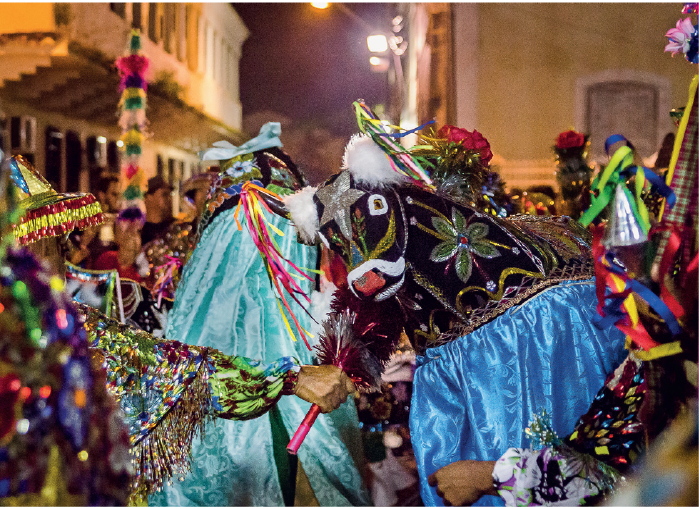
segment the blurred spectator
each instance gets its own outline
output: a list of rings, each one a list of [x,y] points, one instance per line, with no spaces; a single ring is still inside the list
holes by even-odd
[[[97,184],[96,193],[96,198],[100,202],[103,213],[116,213],[119,211],[120,189],[119,179],[118,175],[107,173],[101,176]]]
[[[185,181],[182,185],[183,200],[185,204],[187,211],[184,221],[187,222],[197,221],[203,212],[209,190],[212,184],[218,175],[220,169],[217,166],[209,168],[206,172],[195,175]]]
[[[653,166],[657,173],[668,168],[670,163],[675,141],[675,134],[671,132],[666,134],[659,150]]]
[[[148,273],[148,264],[141,252],[141,229],[144,223],[143,213],[136,207],[123,210],[117,218],[114,230],[114,239],[117,246],[116,250],[105,251],[95,260],[94,269],[99,270],[116,270],[121,278],[128,278],[141,284]]]
[[[95,261],[104,251],[114,250],[118,247],[113,241],[102,241],[100,234],[104,228],[104,225],[86,228],[82,231],[75,230],[69,236],[68,251],[66,258],[71,264],[87,269],[92,269]],[[108,224],[110,230],[113,226],[113,222]]]
[[[141,243],[145,244],[165,233],[174,220],[172,213],[172,187],[159,175],[148,180],[148,187],[144,197],[146,208],[146,221],[141,232]]]

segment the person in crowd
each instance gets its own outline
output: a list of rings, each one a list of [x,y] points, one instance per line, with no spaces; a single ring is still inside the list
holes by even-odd
[[[178,439],[191,439],[191,428],[204,418],[203,408],[227,419],[252,419],[272,409],[283,395],[291,395],[319,405],[323,412],[332,412],[356,389],[340,368],[301,365],[292,357],[276,359],[269,367],[247,358],[224,355],[212,349],[200,349],[195,354],[177,341],[159,340],[121,324],[84,305],[71,303],[58,272],[24,247],[17,247],[13,238],[16,192],[5,168],[0,168],[0,300],[3,330],[0,338],[0,506],[132,506],[134,482],[149,489],[145,481],[166,480],[174,464],[144,472],[143,464],[162,466],[162,456],[143,455],[136,462],[131,450],[136,430],[141,441],[154,440],[158,446],[175,444],[166,461],[186,461],[187,444]],[[139,384],[137,395],[150,402],[165,401],[171,411],[149,413],[149,428],[142,427],[142,412],[137,412],[137,423],[129,422],[131,404],[111,381],[121,376],[120,367],[132,372],[144,369],[152,383]],[[191,363],[203,362],[207,373],[203,383],[193,388],[184,374]],[[199,395],[200,408],[188,407],[182,396]],[[57,249],[61,236],[40,239]],[[164,363],[151,363],[162,352],[169,352]],[[207,376],[217,381],[207,390]],[[120,380],[121,390],[133,380]],[[172,387],[185,388],[173,394]],[[177,360],[186,359],[184,369]]]
[[[141,229],[144,223],[143,213],[137,208],[128,208],[121,212],[116,220],[114,232],[117,249],[103,252],[95,261],[94,270],[117,270],[121,278],[126,278],[141,283],[148,274],[148,265],[141,253]]]
[[[170,225],[175,221],[172,212],[172,192],[173,188],[160,176],[156,176],[148,180],[148,186],[144,198],[146,209],[146,221],[141,231],[141,244],[144,245],[165,233]]]
[[[182,184],[182,194],[184,202],[189,210],[183,221],[196,223],[204,210],[209,190],[220,170],[218,166],[212,166],[205,172],[192,176]]]
[[[119,210],[119,203],[121,194],[120,189],[119,179],[118,175],[111,173],[106,173],[102,175],[98,181],[96,189],[96,196],[101,205],[103,213],[117,213]]]
[[[182,273],[164,336],[194,347],[213,347],[226,354],[258,359],[267,362],[286,356],[298,358],[303,365],[315,363],[314,355],[301,339],[295,342],[290,339],[272,288],[267,280],[265,264],[246,226],[242,232],[236,228],[236,210],[243,184],[249,181],[279,195],[285,195],[305,186],[305,178],[289,156],[281,148],[279,124],[269,123],[264,126],[255,142],[248,142],[245,146],[265,146],[269,148],[227,155],[224,149],[215,157],[205,154],[204,160],[222,160],[221,170],[198,223],[198,242]],[[286,447],[310,406],[296,398],[283,398],[265,417],[252,421],[230,421],[219,419],[207,423],[204,438],[193,444],[191,472],[148,498],[150,506],[363,506],[372,503],[359,471],[363,462],[360,431],[354,401],[348,401],[329,416],[319,416],[297,456],[288,454]],[[318,257],[316,248],[298,244],[292,225],[279,214],[265,212],[269,226],[285,233],[278,240],[280,253],[299,267],[314,268]],[[310,331],[313,320],[295,302],[291,303],[301,326]],[[312,290],[311,281],[300,281],[299,285],[311,295],[314,302],[324,300]],[[318,317],[323,313],[311,308],[311,312]]]
[[[87,269],[92,269],[94,262],[100,255],[106,251],[115,249],[116,245],[112,242],[108,243],[101,241],[99,234],[102,226],[87,227],[83,231],[76,230],[69,235],[68,252],[65,259],[72,264]]]

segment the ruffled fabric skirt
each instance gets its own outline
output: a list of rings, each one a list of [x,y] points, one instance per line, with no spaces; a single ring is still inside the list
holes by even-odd
[[[312,363],[312,354],[300,339],[294,344],[283,322],[260,256],[247,231],[238,231],[231,210],[221,213],[206,230],[185,268],[170,315],[166,337],[190,344],[217,348],[226,354],[243,356],[269,363],[283,356],[295,356],[304,364]],[[311,405],[294,396],[283,396],[274,411],[251,421],[231,421],[216,419],[207,425],[204,440],[194,442],[192,450],[192,471],[181,481],[177,481],[149,499],[150,506],[284,506],[281,481],[287,474],[279,475],[275,452],[279,450],[280,417],[287,434],[292,436]],[[297,457],[320,506],[370,505],[370,497],[362,482],[358,467],[362,462],[361,439],[355,405],[351,399],[333,413],[320,415],[300,449]],[[269,220],[286,235],[278,240],[281,251],[299,267],[315,269],[317,249],[298,244],[292,225],[277,215],[266,214]],[[291,303],[302,326],[309,330],[311,320],[300,307]],[[305,289],[310,294],[312,287],[310,282]]]
[[[420,492],[426,506],[443,506],[442,500],[427,483],[427,477],[440,468],[459,460],[497,460],[509,447],[526,447],[530,445],[524,431],[535,415],[545,410],[550,415],[554,430],[562,437],[571,432],[580,416],[584,414],[608,375],[625,358],[624,335],[614,327],[604,330],[597,329],[592,322],[597,303],[594,281],[565,282],[551,287],[471,333],[447,344],[427,350],[426,355],[418,357],[414,381],[410,419],[411,437],[420,478]],[[504,505],[499,497],[485,496],[476,505]]]

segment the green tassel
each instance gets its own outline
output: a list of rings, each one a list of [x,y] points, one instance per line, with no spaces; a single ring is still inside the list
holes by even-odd
[[[141,155],[142,151],[141,146],[139,145],[127,145],[126,148],[126,154],[127,156],[134,155]]]
[[[144,108],[144,100],[140,97],[127,98],[124,105],[124,109],[129,110],[135,110]]]
[[[141,42],[140,35],[133,34],[131,38],[130,45],[130,49],[131,53],[135,53],[139,51],[141,48]]]
[[[142,193],[140,187],[135,185],[129,185],[124,192],[123,196],[125,200],[132,200],[137,199],[142,197]]]

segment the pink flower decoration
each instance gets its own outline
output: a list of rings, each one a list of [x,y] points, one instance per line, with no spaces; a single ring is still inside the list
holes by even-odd
[[[679,54],[686,54],[689,50],[691,37],[694,31],[695,30],[690,18],[686,18],[683,20],[678,20],[676,24],[676,28],[668,30],[668,32],[664,35],[669,38],[670,42],[666,45],[665,50],[667,52],[672,52],[672,56]]]
[[[149,64],[149,60],[145,56],[133,54],[128,56],[119,58],[116,62],[116,66],[121,74],[127,75],[130,74],[139,76],[143,76],[148,68]]]
[[[126,172],[126,175],[129,180],[138,172],[139,168],[139,167],[133,164],[130,164],[126,169],[125,174]]]

